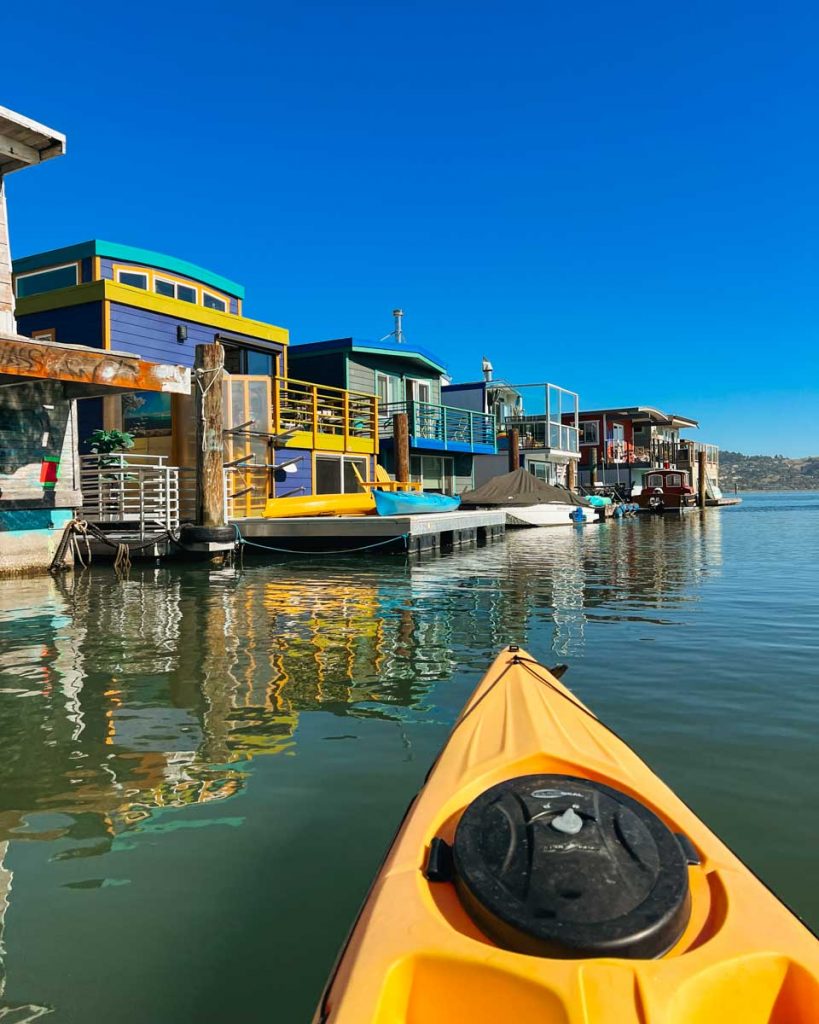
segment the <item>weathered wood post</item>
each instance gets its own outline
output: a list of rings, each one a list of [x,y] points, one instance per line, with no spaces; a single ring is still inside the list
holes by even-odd
[[[199,526],[216,527],[225,525],[225,493],[223,463],[223,410],[222,387],[224,351],[220,343],[196,345],[194,365],[197,438],[196,453],[197,517]]]
[[[706,460],[706,451],[704,448],[697,453],[698,469],[698,503],[701,508],[706,508],[707,477]]]
[[[591,457],[590,474],[590,485],[592,489],[595,488],[598,482],[598,467],[596,450],[593,449]]]
[[[408,418],[406,413],[394,413],[393,418],[393,432],[395,456],[395,471],[396,479],[399,483],[406,484],[410,482],[410,464]]]
[[[575,459],[570,459],[567,466],[567,486],[569,490],[574,491],[576,487],[577,464]]]
[[[515,428],[510,428],[508,432],[508,466],[510,472],[514,472],[519,468],[520,464],[519,431]]]

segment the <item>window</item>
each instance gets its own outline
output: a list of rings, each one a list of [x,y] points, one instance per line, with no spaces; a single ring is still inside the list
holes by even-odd
[[[599,425],[597,421],[580,421],[579,425],[580,435],[580,445],[597,445],[599,442]]]
[[[320,455],[315,458],[314,494],[325,494],[352,493],[362,490],[355,472],[355,468],[363,479],[367,478],[367,461],[363,458],[348,458]]]
[[[425,403],[429,403],[431,399],[431,389],[429,383],[418,381],[416,384],[416,397],[419,402]]]
[[[682,478],[680,474],[669,474],[666,478],[667,486],[677,488],[682,486]]]
[[[210,293],[203,291],[203,305],[208,308],[225,312],[227,307],[224,299]]]
[[[411,480],[421,483],[424,490],[437,491],[448,494],[454,494],[454,460],[450,457],[418,456],[411,456],[410,463],[410,474]]]
[[[31,332],[31,338],[35,340],[56,342],[56,328],[51,328],[49,329],[39,330]]]
[[[154,275],[154,289],[156,293],[165,297],[176,298],[183,301],[196,304],[197,302],[197,290],[191,286]]]
[[[123,270],[117,270],[117,280],[119,283],[145,290],[148,288],[148,274],[142,272]]]
[[[154,289],[157,294],[167,297],[175,298],[176,294],[176,287],[173,282],[159,278],[155,278]]]
[[[390,380],[389,376],[380,373],[376,373],[376,393],[380,404],[385,405],[389,403],[389,390]]]
[[[661,474],[651,474],[646,477],[645,485],[650,488],[663,487],[663,478]]]
[[[16,296],[21,298],[66,287],[78,285],[78,268],[76,263],[55,267],[40,271],[18,274],[16,278]]]
[[[245,372],[249,375],[257,375],[272,376],[274,372],[273,358],[271,354],[255,350],[248,349],[244,350],[245,360]]]

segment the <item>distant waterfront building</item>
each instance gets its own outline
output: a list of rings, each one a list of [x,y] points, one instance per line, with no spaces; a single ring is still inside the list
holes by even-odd
[[[145,360],[193,365],[196,344],[220,342],[225,350],[225,462],[232,465],[229,511],[234,519],[260,514],[268,497],[333,492],[357,486],[352,466],[369,479],[378,442],[374,393],[356,394],[345,389],[288,379],[288,330],[244,315],[244,288],[232,280],[181,259],[122,244],[95,240],[14,260],[14,277],[18,319],[22,333],[59,344],[83,343],[105,350],[139,354]],[[136,435],[135,453],[166,458],[171,466],[194,466],[194,398],[141,395],[81,403],[79,439],[86,440],[94,428],[121,429]]]
[[[66,138],[60,133],[0,107],[0,574],[43,571],[49,566],[66,526],[82,503],[77,442],[77,400],[122,402],[122,396],[138,389],[152,399],[190,392],[189,373],[181,367],[147,362],[134,355],[106,350],[105,346],[87,347],[90,337],[78,330],[68,347],[54,344],[53,334],[43,331],[26,338],[26,328],[15,321],[9,244],[4,191],[6,174],[64,154]],[[57,267],[51,286],[66,282],[65,269]]]
[[[678,469],[689,473],[690,484],[696,488],[698,472],[697,456],[699,451],[705,450],[709,489],[717,490],[719,481],[719,451],[717,446],[705,444],[681,437],[681,432],[699,427],[698,421],[649,406],[638,406],[579,411],[580,482],[588,487],[596,483],[639,488],[646,472],[653,468]]]
[[[508,430],[515,429],[518,433],[521,467],[527,469],[540,479],[553,484],[567,484],[569,466],[579,460],[577,419],[578,395],[551,383],[514,385],[493,378],[493,365],[484,357],[483,364],[484,379],[476,382],[450,384],[443,388],[444,395],[458,405],[487,414],[492,418],[497,433],[499,454],[477,456],[475,462],[476,487],[493,477],[508,471]]]
[[[394,413],[407,413],[409,429],[410,476],[427,490],[455,494],[471,488],[475,484],[474,465],[479,456],[497,452],[495,417],[484,410],[456,402],[444,404],[450,390],[445,386],[446,368],[438,355],[394,335],[379,341],[369,341],[350,337],[291,346],[289,358],[292,373],[299,378],[377,395],[381,462],[390,473],[395,472],[395,456],[392,432]]]

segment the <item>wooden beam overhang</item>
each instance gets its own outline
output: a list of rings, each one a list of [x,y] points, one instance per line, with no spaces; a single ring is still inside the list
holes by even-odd
[[[190,394],[190,370],[181,366],[152,363],[128,354],[30,339],[19,335],[0,335],[0,397],[4,388],[18,384],[47,381],[64,382],[66,398],[95,397],[137,391]]]
[[[0,106],[0,175],[38,164],[64,153],[66,142],[65,135],[6,108]]]

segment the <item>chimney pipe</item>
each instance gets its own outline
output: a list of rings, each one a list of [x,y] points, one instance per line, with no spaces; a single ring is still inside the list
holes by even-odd
[[[394,309],[393,314],[395,322],[394,335],[398,344],[402,344],[404,340],[402,325],[402,319],[404,314],[402,309]]]
[[[493,378],[493,367],[490,361],[484,356],[482,362],[482,370],[485,382],[491,382]]]

